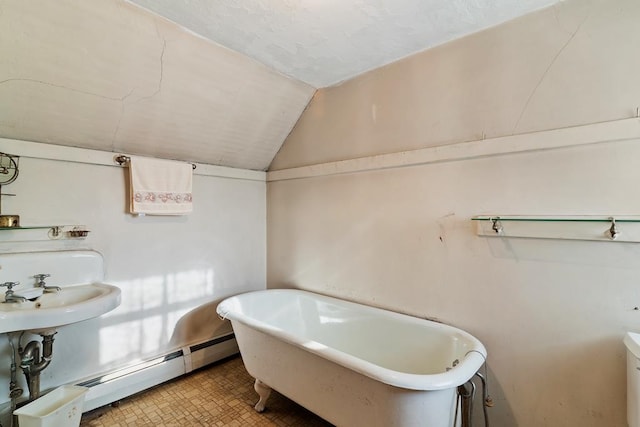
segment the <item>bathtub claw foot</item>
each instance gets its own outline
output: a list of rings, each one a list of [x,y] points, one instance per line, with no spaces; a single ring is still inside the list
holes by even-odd
[[[254,407],[255,410],[260,413],[264,411],[266,406],[266,402],[271,393],[271,388],[263,382],[258,379],[256,379],[254,386],[255,391],[257,392],[260,398],[256,405]]]

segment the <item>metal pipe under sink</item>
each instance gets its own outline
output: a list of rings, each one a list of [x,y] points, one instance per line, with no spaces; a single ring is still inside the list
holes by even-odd
[[[21,358],[20,366],[27,380],[29,392],[29,400],[34,400],[38,398],[40,394],[40,374],[50,363],[52,358],[54,335],[58,332],[54,331],[40,332],[42,339],[42,358],[40,358],[40,343],[35,340],[30,342],[23,348],[19,347],[18,351]]]

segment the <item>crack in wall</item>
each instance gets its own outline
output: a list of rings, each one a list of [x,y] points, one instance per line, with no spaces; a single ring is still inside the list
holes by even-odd
[[[133,94],[137,87],[132,88],[127,94],[121,97],[116,97],[108,96],[93,92],[75,88],[42,80],[27,78],[10,78],[0,81],[0,85],[20,82],[37,84],[62,89],[81,94],[111,101],[116,101],[121,103],[120,114],[111,139],[111,151],[115,151],[115,144],[125,113],[127,101]],[[150,95],[136,99],[136,103],[142,100],[153,98],[161,92],[164,75],[164,57],[167,41],[162,37],[156,23],[156,32],[163,42],[159,60],[160,64],[160,74],[158,84],[156,90]]]
[[[53,87],[68,90],[74,92],[109,100],[114,101],[122,101],[127,98],[130,94],[126,95],[122,97],[111,97],[92,92],[82,90],[66,86],[35,79],[21,78],[11,78],[0,81],[0,85],[8,83],[17,82],[21,82],[34,83]]]
[[[166,39],[163,38],[163,45],[162,50],[160,56],[160,75],[157,88],[152,94],[144,97],[142,97],[135,101],[137,103],[143,100],[151,99],[157,95],[161,92],[164,74],[164,57],[166,49],[166,43],[167,45]]]
[[[527,99],[511,133],[513,135],[515,134],[518,127],[530,103],[538,89],[544,81],[550,70],[560,56],[566,49],[571,42],[575,37],[582,27],[585,22],[587,21],[591,14],[589,13],[580,23],[575,30],[563,45],[552,59],[540,78],[538,82],[535,86]]]
[[[0,81],[0,85],[13,82],[21,82],[34,83],[53,87],[67,90],[78,93],[112,101],[117,101],[121,103],[121,113],[112,138],[111,148],[114,149],[116,137],[123,119],[126,100],[132,95],[136,88],[132,88],[127,94],[121,97],[111,97],[92,92],[82,90],[66,86],[35,79],[13,78]]]
[[[157,88],[154,92],[150,95],[137,99],[134,103],[137,103],[143,100],[150,99],[154,97],[161,92],[164,74],[164,56],[167,44],[166,39],[163,38],[163,43],[162,50],[160,54],[160,75]],[[123,120],[125,114],[126,104],[126,99],[130,97],[133,93],[136,88],[133,88],[128,94],[121,99],[122,104],[121,107],[121,113],[113,134],[111,142],[111,151],[113,152],[115,148],[116,139],[120,129],[121,124]],[[156,24],[156,32],[158,30]],[[161,37],[159,33],[157,34]]]

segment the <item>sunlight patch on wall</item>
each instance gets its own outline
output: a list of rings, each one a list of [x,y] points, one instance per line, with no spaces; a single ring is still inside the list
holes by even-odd
[[[194,309],[214,300],[215,290],[215,272],[211,269],[180,272],[163,276],[157,275],[116,283],[122,291],[122,305],[103,319],[104,326],[100,329],[100,364],[105,365],[120,361],[154,355],[158,348],[163,348],[171,339],[179,322],[184,321]]]

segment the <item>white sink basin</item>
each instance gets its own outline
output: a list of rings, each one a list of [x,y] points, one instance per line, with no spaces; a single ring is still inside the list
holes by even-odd
[[[116,308],[120,303],[120,289],[116,286],[100,283],[62,287],[58,292],[45,293],[34,301],[8,303],[0,302],[0,333],[16,331],[40,331],[82,321],[99,316]],[[15,289],[15,294],[20,295],[20,289]]]

